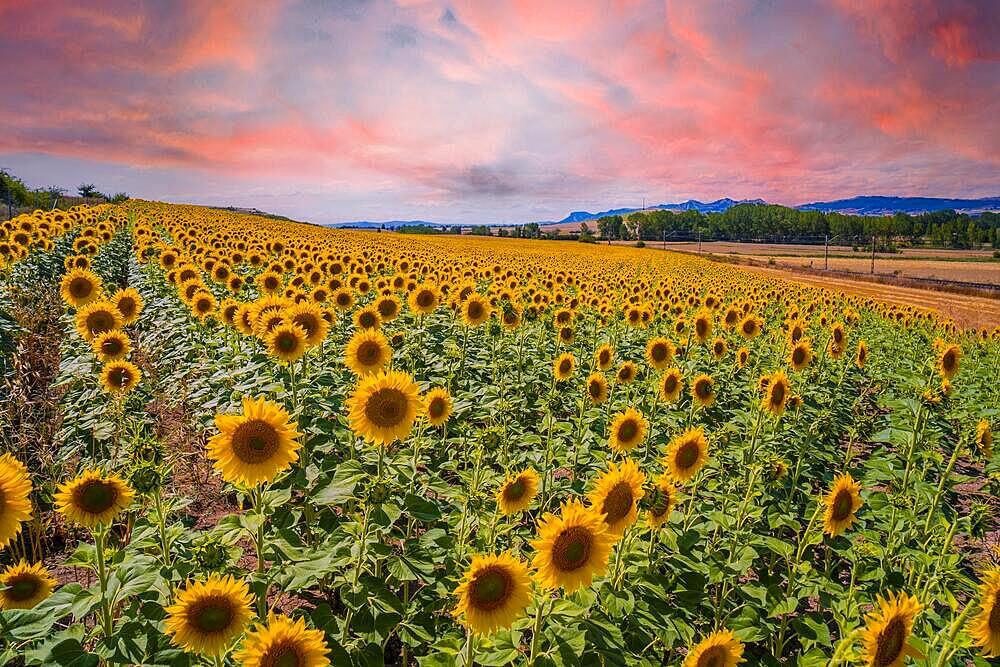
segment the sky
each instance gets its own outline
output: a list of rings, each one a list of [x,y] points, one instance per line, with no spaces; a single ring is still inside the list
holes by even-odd
[[[697,199],[758,198],[789,205],[866,194],[971,197],[1000,195],[1000,16],[995,0],[637,0],[487,1],[359,0],[284,2],[224,0],[137,1],[1,0],[0,164],[33,186],[95,184],[102,191],[168,201],[253,207],[319,223],[356,220],[422,219],[445,223],[502,223],[560,219],[569,212]]]

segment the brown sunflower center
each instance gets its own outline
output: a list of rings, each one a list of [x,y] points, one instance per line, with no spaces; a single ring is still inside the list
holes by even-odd
[[[110,330],[114,327],[115,321],[112,314],[103,310],[97,310],[87,316],[86,322],[88,330],[96,335]]]
[[[407,398],[403,392],[396,388],[388,387],[377,390],[368,398],[365,408],[365,414],[368,420],[381,428],[393,428],[402,422],[406,414]]]
[[[591,397],[595,399],[600,397],[603,393],[603,388],[599,381],[591,381],[588,386],[588,390]]]
[[[994,596],[993,604],[991,610],[988,620],[988,625],[991,632],[995,634],[1000,633],[1000,590]]]
[[[667,357],[667,350],[666,346],[662,343],[658,343],[653,345],[651,349],[651,356],[655,362],[659,362],[665,360]]]
[[[906,635],[906,627],[902,618],[895,617],[888,622],[879,634],[877,640],[877,650],[872,664],[876,667],[883,667],[893,664],[903,651]]]
[[[433,304],[434,296],[432,292],[428,290],[422,290],[417,295],[415,301],[420,308],[428,308]]]
[[[133,377],[131,371],[126,367],[118,366],[110,370],[108,374],[108,380],[111,385],[120,389],[127,387],[133,383]]]
[[[123,351],[124,345],[120,339],[114,337],[110,337],[103,340],[101,344],[101,350],[103,354],[110,356],[118,355]]]
[[[800,347],[796,347],[793,351],[792,357],[792,361],[794,365],[800,365],[804,364],[805,360],[806,353],[804,348]]]
[[[839,329],[835,329],[833,333],[833,339],[837,344],[841,344],[843,341],[844,335],[843,331]]]
[[[638,435],[639,427],[635,420],[630,418],[623,421],[619,427],[618,432],[618,439],[624,442],[630,442]]]
[[[94,286],[92,282],[88,278],[82,277],[77,277],[70,281],[68,288],[71,295],[75,298],[80,299],[88,297],[93,292]]]
[[[350,295],[344,293],[337,295],[336,301],[338,305],[345,307],[349,305],[351,301]]]
[[[232,434],[232,448],[234,453],[243,463],[256,464],[264,462],[274,455],[279,445],[279,436],[275,428],[265,421],[258,419],[249,419],[238,426]]]
[[[437,419],[444,415],[446,407],[444,399],[438,395],[432,399],[428,407],[428,413],[432,419]]]
[[[299,339],[293,332],[289,332],[280,332],[275,339],[275,346],[279,351],[287,353],[295,351],[299,345]]]
[[[703,337],[707,335],[708,329],[708,322],[700,319],[696,321],[695,326],[696,333],[699,337]]]
[[[568,359],[562,359],[559,364],[559,374],[565,375],[571,372],[572,368],[572,362]]]
[[[951,349],[944,354],[942,361],[942,365],[943,369],[950,372],[957,366],[957,362],[955,353]]]
[[[784,401],[786,396],[785,385],[781,382],[777,382],[771,386],[770,404],[776,406],[781,405]]]
[[[561,532],[557,538],[552,548],[552,562],[555,567],[564,572],[573,571],[583,566],[588,562],[593,543],[593,536],[590,530],[582,526],[574,526]]]
[[[634,498],[631,486],[627,482],[621,481],[616,484],[606,496],[601,508],[602,513],[606,515],[605,523],[613,524],[626,517],[632,509]]]
[[[97,479],[88,481],[77,487],[74,492],[74,504],[84,511],[90,514],[102,514],[114,506],[118,497],[118,490],[116,486],[105,481]]]
[[[305,331],[307,336],[311,335],[319,329],[319,321],[313,314],[307,313],[300,313],[292,318],[293,323],[301,327]]]
[[[378,311],[383,318],[391,317],[395,315],[397,310],[395,302],[388,299],[387,300],[381,301],[378,306]]]
[[[232,624],[235,614],[232,602],[224,596],[211,596],[194,602],[188,616],[188,621],[200,632],[208,634],[224,631]]]
[[[675,463],[680,470],[685,470],[695,465],[699,456],[699,448],[697,443],[691,440],[682,443],[678,448],[675,457]]]
[[[663,388],[665,393],[670,394],[677,390],[678,382],[677,377],[673,375],[669,375],[664,378],[663,384]]]
[[[206,297],[198,299],[196,306],[197,311],[201,313],[205,313],[211,310],[212,303],[211,300]]]
[[[749,335],[753,334],[756,330],[756,325],[754,321],[748,321],[743,323],[742,329],[745,334]]]
[[[356,353],[357,361],[366,366],[373,366],[381,362],[382,352],[381,348],[376,341],[372,341],[368,340],[363,342],[358,348]]]
[[[477,573],[471,583],[469,591],[471,604],[479,610],[490,611],[502,605],[508,598],[513,587],[514,583],[510,573],[504,568],[492,565]]]
[[[276,290],[279,286],[279,282],[277,278],[273,276],[269,276],[264,279],[264,285],[265,289],[270,290]]]
[[[724,646],[712,646],[700,655],[697,663],[697,667],[726,667],[728,656],[728,652]]]
[[[834,520],[838,521],[842,521],[846,519],[850,516],[853,506],[853,499],[849,490],[842,489],[837,492],[832,504],[832,515]]]
[[[632,372],[630,368],[624,366],[619,372],[619,379],[624,382],[629,381],[632,377]]]
[[[483,305],[477,301],[468,302],[467,313],[470,320],[477,320],[483,317],[484,311]]]
[[[715,343],[713,348],[715,355],[720,356],[725,352],[725,344],[720,341]]]
[[[606,366],[610,363],[611,359],[611,353],[606,350],[602,350],[599,355],[598,361],[601,366]]]
[[[307,664],[304,656],[300,653],[300,649],[294,642],[286,641],[286,642],[275,644],[268,649],[261,658],[259,663],[260,667],[301,667]]]
[[[519,477],[517,480],[507,485],[504,489],[503,495],[506,500],[511,501],[516,501],[521,499],[526,493],[526,487],[525,480]]]
[[[363,311],[359,314],[358,321],[359,325],[363,328],[374,328],[377,323],[376,315],[374,313],[367,311]]]
[[[4,595],[14,601],[18,602],[30,599],[37,593],[41,585],[41,583],[35,575],[28,573],[24,573],[15,576],[6,582],[7,589]]]
[[[695,392],[700,399],[707,399],[711,394],[712,386],[710,381],[702,379],[695,383]]]

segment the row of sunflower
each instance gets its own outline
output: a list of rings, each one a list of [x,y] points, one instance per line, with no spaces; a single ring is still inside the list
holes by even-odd
[[[174,401],[209,437],[201,454],[236,497],[236,506],[214,490],[230,515],[194,532],[179,525],[201,519],[185,509],[184,456],[165,452],[174,469],[156,478],[165,488],[139,488],[144,454],[133,446],[81,456],[81,474],[62,487],[53,508],[94,542],[94,628],[78,646],[114,663],[113,650],[141,625],[159,637],[128,653],[130,662],[235,661],[241,664],[555,664],[602,663],[724,665],[796,657],[805,665],[854,660],[886,666],[922,656],[937,663],[1000,650],[996,569],[957,554],[955,541],[978,539],[968,511],[954,508],[956,464],[972,469],[988,491],[994,407],[982,397],[998,388],[995,334],[964,335],[931,312],[771,281],[690,257],[620,248],[573,248],[537,242],[401,237],[334,231],[190,207],[133,202],[108,231],[131,235],[129,282],[112,294],[81,252],[66,259],[63,294],[81,340],[89,342],[108,400],[122,420],[144,421],[134,410],[146,402]],[[125,557],[148,565],[143,605],[126,605],[113,590],[131,570]],[[21,565],[21,580],[38,583],[26,606],[44,610],[53,582],[39,565]],[[926,563],[911,560],[923,543],[939,545]],[[129,360],[138,340],[145,374]],[[984,570],[977,594],[969,582],[972,569]],[[203,556],[212,545],[223,547],[221,559]],[[26,471],[16,493],[31,494]],[[192,405],[186,395],[214,397]],[[253,549],[241,561],[237,543]]]

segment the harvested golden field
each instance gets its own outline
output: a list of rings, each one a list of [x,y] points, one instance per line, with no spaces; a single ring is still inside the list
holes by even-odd
[[[0,662],[13,665],[474,666],[674,665],[680,666],[896,664],[918,654],[938,666],[983,661],[998,650],[994,628],[1000,583],[996,497],[1000,487],[993,435],[1000,411],[1000,330],[967,330],[921,307],[811,286],[686,254],[561,242],[349,232],[212,209],[132,201],[25,215],[0,224],[0,356],[4,377],[0,423]]]

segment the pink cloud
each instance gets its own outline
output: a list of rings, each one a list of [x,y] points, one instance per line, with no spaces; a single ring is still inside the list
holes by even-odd
[[[993,118],[1000,117],[999,18],[989,2],[966,0],[833,0],[783,5],[633,0],[485,3],[412,0],[307,7],[301,4],[187,0],[170,12],[122,1],[117,6],[12,0],[0,7],[0,22],[22,27],[0,43],[0,60],[17,63],[0,102],[0,153],[28,152],[93,159],[117,165],[205,171],[265,183],[273,176],[329,189],[330,201],[382,200],[386,192],[398,193],[397,205],[450,207],[472,202],[493,212],[551,210],[554,214],[592,201],[617,205],[622,197],[765,197],[786,203],[863,193],[938,194],[997,194],[1000,141]]]

